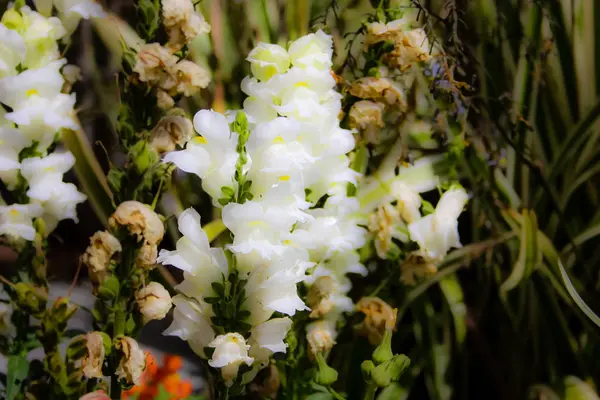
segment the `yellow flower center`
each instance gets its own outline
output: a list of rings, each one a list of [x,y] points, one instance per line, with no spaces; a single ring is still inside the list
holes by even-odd
[[[205,137],[201,136],[197,136],[192,139],[192,140],[193,143],[197,144],[201,144],[203,145],[208,143],[207,139]]]
[[[10,211],[10,215],[14,217],[15,216],[19,215],[21,213],[18,210],[14,209],[13,209]]]
[[[277,178],[281,181],[289,181],[291,177],[289,176],[291,175],[282,175],[284,176],[280,176]]]
[[[277,135],[273,140],[273,144],[284,144],[285,142],[283,138],[279,135]]]
[[[26,91],[26,96],[29,97],[33,96],[34,95],[39,95],[39,92],[35,89],[30,89]]]

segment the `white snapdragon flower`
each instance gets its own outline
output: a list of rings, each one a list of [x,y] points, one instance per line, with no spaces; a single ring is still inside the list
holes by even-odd
[[[63,153],[54,153],[43,158],[37,157],[25,158],[22,163],[22,175],[28,181],[29,187],[27,194],[31,199],[42,201],[47,201],[55,195],[61,194],[60,192],[63,188],[63,176],[68,170],[72,168],[75,162],[75,157],[69,152]]]
[[[240,365],[244,363],[250,367],[255,360],[247,355],[250,346],[246,344],[245,338],[238,333],[228,333],[217,337],[208,346],[215,349],[211,359],[209,361],[209,365],[214,368],[221,368],[221,374],[227,385],[231,385],[237,376]]]
[[[285,353],[287,350],[287,345],[284,340],[292,325],[292,320],[287,317],[282,318],[275,318],[262,323],[252,328],[249,342],[251,345],[249,355],[253,357],[255,361],[261,362],[261,367],[265,367],[270,355],[274,353]]]
[[[263,43],[259,43],[249,54],[247,58],[251,65],[252,74],[258,79],[262,81],[267,81],[277,74],[283,74],[288,70],[290,63],[290,58],[286,50],[279,45]]]
[[[293,65],[304,68],[311,67],[319,69],[329,69],[332,64],[333,44],[331,36],[326,34],[321,29],[315,33],[308,34],[298,39],[291,44],[288,51]]]
[[[194,352],[202,357],[206,356],[204,350],[215,337],[210,318],[213,314],[210,305],[189,299],[181,295],[176,295],[171,299],[174,305],[173,320],[172,324],[163,333],[164,335],[175,336],[187,341]]]
[[[31,242],[35,237],[36,232],[33,226],[33,219],[42,216],[43,210],[41,206],[37,204],[15,204],[8,206],[0,206],[0,235],[8,235],[17,238],[22,238]]]
[[[458,230],[458,218],[462,211],[468,199],[466,191],[462,188],[456,188],[448,190],[444,193],[437,204],[435,212],[419,219],[410,224],[408,227],[411,239],[419,244],[422,253],[426,257],[433,261],[440,261],[451,248],[457,248],[461,246]]]
[[[26,53],[25,43],[22,37],[16,31],[8,29],[5,25],[0,23],[0,78],[7,76],[11,76],[16,74],[16,67],[24,61]]]
[[[43,202],[44,212],[44,219],[46,227],[49,232],[55,229],[55,228],[60,221],[67,219],[73,220],[76,224],[79,222],[76,209],[77,205],[84,202],[87,198],[87,196],[77,190],[77,187],[71,183],[62,183],[60,186],[47,201]]]
[[[67,63],[66,59],[60,59],[49,63],[39,68],[29,69],[15,76],[7,77],[0,80],[0,102],[9,106],[14,109],[18,109],[23,102],[29,98],[35,96],[46,98],[53,98],[60,93],[64,83],[64,79],[60,71],[62,67]]]
[[[68,33],[74,32],[81,19],[99,18],[103,18],[107,16],[101,5],[97,2],[93,0],[54,0],[54,4],[60,13],[61,19]]]
[[[406,184],[400,181],[395,181],[391,187],[391,194],[398,201],[397,208],[404,221],[409,224],[421,217],[420,211],[422,200],[418,193]]]
[[[190,208],[181,213],[178,219],[179,231],[184,235],[176,242],[176,251],[161,250],[157,262],[167,265],[172,265],[184,271],[184,280],[177,288],[187,296],[196,298],[200,300],[204,297],[212,295],[211,282],[221,282],[228,272],[228,263],[222,248],[211,248],[206,234],[201,227],[200,215],[194,209]]]
[[[194,127],[201,136],[194,136],[187,144],[185,150],[168,153],[164,158],[164,162],[172,162],[180,169],[186,172],[195,174],[201,178],[203,187],[215,200],[221,197],[221,187],[232,185],[236,162],[238,157],[236,150],[238,134],[230,131],[229,125],[225,116],[214,111],[200,110],[194,117]]]
[[[18,181],[18,171],[20,170],[19,153],[28,144],[26,139],[19,130],[9,127],[0,127],[0,178],[7,186],[11,190]]]

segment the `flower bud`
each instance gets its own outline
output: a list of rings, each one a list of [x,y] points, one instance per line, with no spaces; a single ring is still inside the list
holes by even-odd
[[[119,280],[113,275],[109,275],[107,279],[102,282],[99,286],[95,287],[95,294],[101,299],[105,301],[110,301],[114,299],[118,296],[119,292],[120,284]]]
[[[366,100],[362,100],[353,104],[349,112],[349,126],[351,128],[363,131],[363,136],[367,142],[376,144],[380,142],[380,131],[385,125],[383,117],[385,107],[382,103]]]
[[[374,351],[372,357],[376,364],[380,364],[389,360],[393,357],[393,354],[391,346],[391,342],[392,334],[391,329],[386,329],[383,338],[381,342]]]
[[[371,374],[375,367],[374,362],[370,360],[366,360],[361,363],[361,371],[365,380],[365,381],[369,382],[371,379]]]
[[[329,366],[328,365],[322,353],[318,352],[316,356],[318,367],[317,373],[315,378],[315,382],[320,385],[329,386],[335,382],[338,378],[338,372],[334,369]]]
[[[382,387],[387,387],[393,382],[399,379],[404,371],[410,364],[410,359],[404,355],[396,355],[391,359],[379,365],[372,370],[371,377],[377,386]]]
[[[307,332],[307,340],[309,344],[309,354],[313,359],[319,353],[327,352],[332,348],[335,343],[335,339],[337,335],[334,322],[329,320],[320,320],[308,324],[306,328]]]
[[[95,332],[90,332],[85,335],[86,347],[86,354],[82,360],[82,365],[83,375],[87,378],[103,378],[102,368],[105,356],[105,339],[109,339],[106,333],[94,331]]]
[[[243,336],[238,333],[228,333],[226,334],[217,336],[208,346],[215,349],[212,356],[211,360],[209,360],[209,365],[214,368],[221,368],[221,374],[227,385],[230,387],[237,376],[240,365],[244,363],[250,367],[255,360],[247,355],[250,347],[246,342]]]
[[[367,337],[370,343],[377,346],[382,341],[384,334],[387,329],[395,329],[397,309],[393,309],[385,302],[379,298],[375,297],[362,297],[356,305],[357,310],[365,314],[365,320],[357,327],[359,332]]]
[[[150,145],[156,152],[161,153],[167,152],[175,150],[177,145],[183,145],[190,139],[194,132],[193,125],[190,119],[185,116],[185,112],[179,108],[175,108],[168,112],[168,114],[161,118],[157,124],[151,132]]]
[[[293,65],[302,68],[307,68],[312,67],[320,70],[329,69],[332,64],[331,60],[333,52],[333,48],[332,38],[321,30],[301,37],[290,44],[289,49],[290,60]]]
[[[158,253],[157,244],[152,244],[144,243],[138,252],[136,259],[136,265],[138,268],[150,270],[153,269],[156,264],[157,257]]]
[[[288,70],[290,63],[290,58],[286,50],[279,45],[263,43],[259,43],[249,54],[247,58],[251,65],[252,74],[258,79],[262,81],[267,81],[276,74],[283,74]]]
[[[157,100],[157,106],[162,110],[168,110],[172,108],[175,104],[175,102],[171,95],[169,95],[166,91],[159,89],[158,89],[156,94]]]
[[[126,383],[136,385],[140,383],[142,374],[145,368],[145,355],[135,340],[129,337],[121,336],[115,340],[115,348],[120,351],[122,355],[116,373],[119,378],[125,380]]]
[[[20,309],[33,315],[37,317],[44,312],[46,303],[40,296],[36,291],[36,289],[28,284],[23,282],[17,282],[13,287],[17,294],[17,303]]]
[[[145,240],[146,243],[153,244],[158,244],[162,239],[164,235],[164,226],[162,221],[158,215],[148,205],[135,201],[125,201],[119,205],[113,214],[109,219],[109,226],[114,229],[121,227],[126,228],[130,234],[137,236],[138,240]]]
[[[139,290],[136,294],[136,300],[139,311],[143,316],[144,322],[156,319],[163,319],[167,314],[171,308],[172,304],[171,298],[169,293],[159,282],[151,282],[146,287]]]

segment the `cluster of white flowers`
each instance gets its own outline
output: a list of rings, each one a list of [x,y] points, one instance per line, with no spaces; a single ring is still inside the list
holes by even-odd
[[[247,281],[245,309],[251,313],[247,321],[252,327],[249,339],[232,332],[216,337],[210,322],[215,310],[203,299],[216,296],[212,283],[221,282],[230,270],[223,249],[212,248],[200,226],[200,216],[190,208],[179,216],[179,228],[184,236],[179,240],[175,251],[161,251],[158,261],[185,270],[184,280],[178,288],[184,294],[173,299],[175,306],[174,322],[167,332],[187,340],[197,353],[204,356],[206,347],[216,347],[210,362],[213,367],[222,368],[223,377],[230,382],[235,377],[241,364],[254,365],[254,372],[266,365],[271,353],[287,351],[284,340],[292,324],[291,318],[297,311],[309,309],[297,294],[298,283],[314,284],[320,277],[329,277],[328,291],[320,297],[327,305],[314,304],[321,310],[311,315],[331,322],[317,326],[331,326],[342,313],[353,309],[352,301],[345,295],[351,286],[346,273],[367,274],[356,251],[366,242],[366,231],[357,225],[358,201],[346,195],[349,182],[355,184],[358,174],[350,168],[347,153],[354,148],[353,132],[340,128],[341,95],[335,91],[335,80],[331,72],[332,38],[321,31],[294,40],[287,50],[279,45],[261,43],[248,55],[253,76],[243,79],[242,88],[247,95],[243,110],[248,119],[250,133],[245,147],[243,173],[251,183],[249,190],[253,199],[243,202],[231,202],[222,208],[223,222],[233,235],[233,242],[226,248],[234,254],[236,272]],[[220,207],[219,199],[223,197],[222,187],[229,187],[232,192],[240,190],[235,178],[240,158],[238,143],[241,135],[229,126],[236,118],[238,112],[229,112],[227,116],[203,109],[194,116],[194,126],[199,135],[188,141],[185,150],[168,153],[165,159],[184,171],[198,175],[206,192],[212,196],[214,205]],[[271,319],[275,312],[288,316]],[[308,327],[309,335],[318,330]]]
[[[55,17],[46,17],[24,5],[18,10],[11,8],[3,14],[0,27],[0,178],[9,190],[23,189],[29,200],[29,204],[15,204],[0,207],[0,234],[33,241],[35,234],[32,222],[34,218],[43,217],[47,233],[54,229],[58,222],[64,219],[77,220],[76,205],[84,201],[86,197],[77,191],[74,185],[62,181],[63,175],[74,165],[75,159],[69,152],[55,152],[49,155],[49,149],[57,138],[61,129],[79,129],[74,113],[75,95],[61,92],[66,82],[60,70],[66,68],[66,60],[61,58],[57,41],[67,33],[60,20]],[[103,11],[94,3],[60,2],[62,15],[97,16]]]

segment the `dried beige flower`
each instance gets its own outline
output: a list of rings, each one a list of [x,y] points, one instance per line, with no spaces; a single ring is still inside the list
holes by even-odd
[[[175,104],[175,102],[171,95],[170,95],[162,89],[158,89],[156,94],[157,98],[157,105],[160,109],[164,110],[168,110],[172,108]]]
[[[169,82],[162,87],[167,90],[173,90],[184,95],[185,96],[190,96],[198,92],[202,88],[207,87],[210,81],[210,75],[206,70],[194,62],[186,60],[182,60],[176,64],[169,70],[171,78],[175,79],[175,83]]]
[[[87,378],[103,378],[102,368],[105,356],[105,351],[103,337],[102,333],[94,331],[95,332],[90,332],[85,335],[86,347],[87,352],[82,361],[82,365],[83,375]]]
[[[309,344],[309,356],[313,359],[317,353],[323,353],[332,349],[336,342],[335,341],[337,334],[335,327],[335,322],[330,320],[320,320],[307,324],[306,330],[307,332],[307,340]]]
[[[109,272],[108,268],[111,260],[116,253],[123,251],[119,240],[107,231],[97,231],[90,239],[90,244],[83,255],[82,260],[83,264],[87,266],[90,279],[94,285],[94,291],[96,295],[98,287],[108,278]]]
[[[382,104],[366,100],[362,100],[355,103],[351,108],[349,113],[350,123],[350,127],[363,130],[370,126],[381,128],[385,126],[383,119],[383,114],[385,106]]]
[[[66,93],[70,93],[73,86],[77,81],[81,80],[82,76],[81,74],[81,70],[77,65],[67,64],[62,69],[62,74],[65,81],[61,90],[61,92]]]
[[[419,254],[413,253],[402,263],[400,264],[401,274],[401,281],[407,285],[415,285],[418,280],[431,277],[438,272],[436,265],[429,261]]]
[[[388,78],[365,77],[357,80],[352,83],[348,91],[354,96],[364,99],[369,99],[377,101],[382,101],[390,105],[395,105],[403,110],[407,108],[406,97],[403,89],[399,84]]]
[[[397,68],[401,70],[405,70],[411,67],[415,62],[423,62],[429,60],[431,56],[437,54],[436,48],[431,46],[426,33],[424,29],[421,28],[403,32],[399,35],[394,42],[394,50],[384,56],[384,62],[389,66]]]
[[[150,146],[159,153],[169,152],[175,150],[177,145],[182,145],[190,139],[194,133],[194,129],[191,120],[187,117],[182,109],[177,108],[172,110],[166,115],[162,117],[152,131],[150,141]]]
[[[136,294],[136,302],[139,310],[143,317],[145,322],[156,319],[163,319],[167,314],[171,308],[172,302],[169,292],[158,282],[151,282],[146,287],[139,290]]]
[[[169,46],[178,49],[184,45],[189,43],[199,35],[210,32],[211,28],[202,15],[194,10],[194,6],[191,0],[162,0],[163,20],[163,24],[169,36]]]
[[[172,67],[177,63],[178,59],[175,55],[172,54],[171,50],[162,46],[158,43],[150,43],[142,46],[137,55],[136,62],[133,70],[139,74],[139,79],[144,82],[155,84],[159,83],[164,77],[166,70]]]
[[[158,215],[154,212],[150,206],[139,202],[131,200],[121,203],[109,219],[109,226],[115,230],[121,227],[126,228],[130,234],[137,236],[138,240],[143,240],[149,244],[158,244],[162,239],[164,235],[164,226],[162,221]]]
[[[129,337],[122,336],[116,340],[115,347],[121,352],[122,356],[115,374],[121,379],[123,379],[129,384],[136,385],[140,383],[141,377],[145,367],[145,355],[135,340]]]
[[[331,296],[337,288],[337,284],[331,276],[320,276],[315,281],[310,288],[307,297],[307,304],[311,309],[310,318],[320,318],[329,312],[335,305]]]
[[[390,249],[396,226],[402,223],[399,211],[391,205],[387,203],[378,206],[377,210],[373,213],[369,215],[369,222],[368,227],[369,231],[375,235],[375,246],[378,256],[383,259],[387,259],[387,254]]]
[[[389,304],[377,297],[362,297],[356,305],[356,310],[365,314],[365,318],[363,322],[356,327],[359,333],[367,337],[369,341],[372,345],[378,345],[383,338],[386,329],[395,329],[397,314],[397,309],[393,309]]]
[[[139,268],[151,270],[156,264],[158,253],[158,249],[156,244],[151,244],[146,242],[143,243],[138,252],[136,258],[136,266]]]

